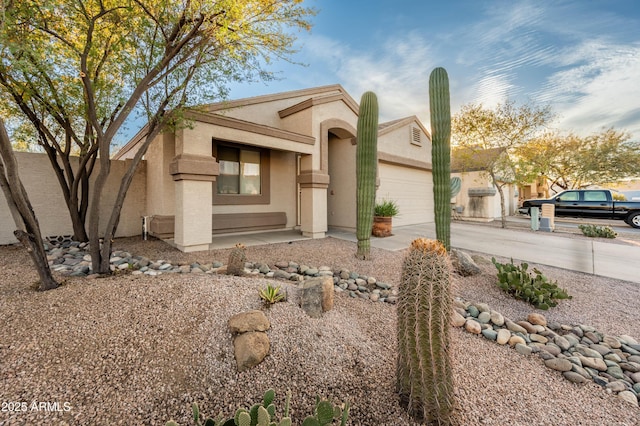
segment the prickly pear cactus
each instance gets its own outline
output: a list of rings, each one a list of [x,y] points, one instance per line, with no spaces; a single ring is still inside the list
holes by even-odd
[[[246,259],[245,246],[239,242],[231,251],[229,255],[227,266],[227,274],[231,275],[240,276],[242,275],[245,267]]]
[[[416,420],[428,424],[449,425],[454,403],[453,389],[454,390],[450,356],[448,351],[450,338],[449,333],[453,302],[450,283],[451,271],[450,261],[445,247],[438,241],[421,238],[413,241],[404,259],[397,303],[397,332],[398,348],[397,371],[397,388],[401,403]]]
[[[430,75],[429,87],[430,112],[432,135],[432,150],[433,184],[436,237],[449,252],[450,248],[450,232],[451,210],[450,202],[451,196],[450,167],[450,142],[451,122],[450,105],[449,82],[445,68],[435,68]]]
[[[357,128],[356,169],[357,201],[356,205],[357,213],[356,233],[357,237],[357,251],[356,256],[360,259],[368,259],[370,255],[370,240],[372,229],[376,187],[377,155],[378,113],[377,96],[372,92],[365,92],[361,98]]]

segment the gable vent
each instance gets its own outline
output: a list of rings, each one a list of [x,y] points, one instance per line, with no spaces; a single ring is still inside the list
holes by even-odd
[[[415,145],[422,145],[421,136],[421,132],[419,128],[413,127],[411,129],[411,143]]]

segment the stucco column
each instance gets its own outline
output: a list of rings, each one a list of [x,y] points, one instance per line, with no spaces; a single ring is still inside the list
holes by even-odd
[[[301,189],[301,229],[303,236],[314,238],[324,238],[327,230],[327,190],[329,183],[329,175],[323,172],[315,170],[316,171],[302,171],[298,177],[298,181]]]
[[[214,157],[201,155],[187,154],[183,153],[175,157],[170,164],[170,172],[175,182],[175,218],[174,241],[177,248],[184,252],[190,252],[204,250],[208,250],[212,240],[212,223],[213,185],[219,172],[219,166]]]

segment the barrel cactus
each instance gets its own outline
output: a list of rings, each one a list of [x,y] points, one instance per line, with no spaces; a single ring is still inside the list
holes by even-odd
[[[360,259],[370,259],[370,240],[373,220],[376,186],[377,154],[378,114],[378,104],[376,95],[372,92],[367,92],[362,95],[357,126],[357,146],[356,151],[357,217],[356,231],[357,241],[357,251],[356,256]]]
[[[454,389],[450,355],[448,351],[450,338],[449,332],[453,301],[451,290],[451,264],[445,248],[439,241],[421,238],[413,241],[404,259],[397,303],[397,333],[398,347],[397,370],[397,388],[401,403],[416,420],[429,424],[450,424],[454,405]]]
[[[432,136],[432,152],[433,184],[436,237],[443,244],[446,249],[450,251],[450,228],[451,214],[450,205],[451,193],[450,170],[450,144],[451,122],[449,84],[447,73],[444,68],[439,67],[434,69],[430,75],[429,86],[430,113]]]

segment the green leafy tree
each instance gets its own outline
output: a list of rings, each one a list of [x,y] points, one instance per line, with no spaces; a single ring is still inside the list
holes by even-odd
[[[165,128],[185,126],[184,112],[187,107],[225,97],[229,82],[274,78],[265,68],[273,58],[289,59],[294,51],[295,30],[309,30],[308,18],[315,12],[303,6],[301,0],[23,0],[5,2],[0,32],[0,115],[31,124],[33,137],[46,153],[57,176],[68,207],[76,238],[90,241],[93,271],[109,274],[109,257],[123,202],[137,167],[154,137]],[[148,121],[140,147],[122,179],[112,212],[100,228],[99,202],[110,171],[110,155],[114,138],[136,111],[144,114]],[[99,163],[99,170],[95,179],[89,180]]]
[[[568,189],[582,188],[592,185],[602,185],[617,181],[624,178],[640,176],[640,142],[632,141],[629,133],[609,128],[585,137],[579,136],[573,133],[563,134],[556,132],[546,133],[522,146],[518,147],[516,154],[519,160],[519,168],[525,182],[527,177],[532,178],[536,176],[543,176],[548,179],[550,188],[557,191]]]
[[[454,156],[458,165],[464,170],[480,170],[488,176],[495,187],[500,197],[501,207],[501,223],[503,228],[507,226],[506,217],[504,187],[510,183],[519,183],[515,180],[521,177],[517,172],[518,161],[513,154],[517,148],[524,145],[538,135],[551,120],[552,114],[549,107],[540,107],[530,104],[516,106],[514,102],[509,101],[497,105],[492,109],[486,108],[479,104],[466,104],[452,119],[452,142]]]

